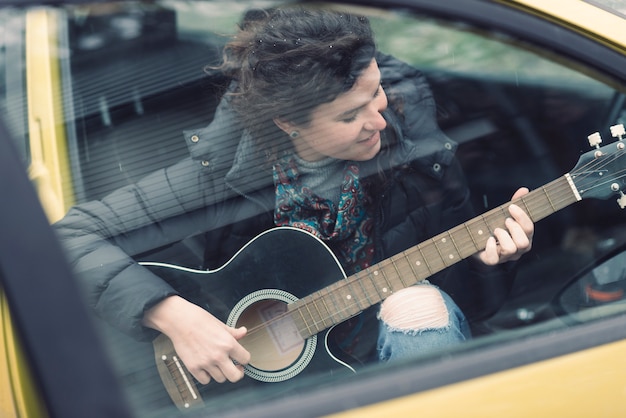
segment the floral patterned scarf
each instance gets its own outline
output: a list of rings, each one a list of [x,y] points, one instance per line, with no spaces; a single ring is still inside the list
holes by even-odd
[[[359,163],[346,161],[343,173],[344,178],[341,187],[338,206],[330,200],[319,197],[308,188],[301,185],[299,179],[300,175],[294,159],[288,158],[276,163],[274,167],[274,178],[276,197],[274,221],[277,226],[290,226],[302,229],[318,237],[334,249],[345,269],[350,272],[356,272],[368,267],[373,259],[374,249],[372,237],[373,221],[371,214],[367,209],[368,197],[364,191],[359,176]]]

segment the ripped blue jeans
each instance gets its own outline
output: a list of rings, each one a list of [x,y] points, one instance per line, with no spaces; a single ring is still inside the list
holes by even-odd
[[[471,338],[471,333],[465,316],[450,296],[433,285],[427,284],[420,284],[409,290],[409,295],[402,295],[400,302],[390,301],[391,297],[382,304],[378,315],[379,321],[379,331],[377,345],[378,357],[380,361],[387,361],[412,357],[458,344]],[[426,295],[419,295],[411,294],[412,290],[426,291]],[[386,306],[387,302],[392,302],[390,307]]]

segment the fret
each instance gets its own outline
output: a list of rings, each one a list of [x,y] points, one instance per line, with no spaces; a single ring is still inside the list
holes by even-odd
[[[359,311],[358,305],[356,311],[354,308],[354,304],[353,293],[349,284],[347,280],[343,280],[338,287],[336,292],[339,299],[339,304],[341,308],[339,312],[343,318],[348,318],[355,313]]]
[[[420,281],[430,276],[431,274],[430,270],[427,264],[424,260],[423,256],[419,248],[413,248],[404,252],[408,261],[414,276],[417,280],[415,281]]]
[[[338,323],[342,321],[348,317],[344,313],[346,309],[346,300],[342,296],[339,291],[343,286],[346,280],[342,280],[335,283],[328,287],[328,293],[332,300],[331,304],[335,309],[335,316],[339,318],[334,323]]]
[[[528,214],[531,219],[534,219],[534,215],[532,210],[531,209],[528,205],[526,200],[526,196],[523,196],[515,203],[519,204],[520,201],[523,204],[525,212]]]
[[[395,258],[390,258],[389,260],[391,265],[392,265],[395,272],[396,277],[398,278],[401,284],[402,288],[404,288],[408,287],[403,278],[403,276],[396,265]]]
[[[342,281],[335,283],[327,288],[328,290],[328,296],[329,296],[331,300],[329,300],[330,304],[334,307],[335,315],[339,315],[341,311],[339,307],[340,304],[337,298],[337,294],[336,290]],[[336,320],[335,323],[341,322],[343,316],[340,316],[339,320]]]
[[[297,302],[287,305],[287,311],[290,315],[294,323],[296,328],[300,334],[304,339],[307,335],[306,327],[304,319],[301,315],[296,315],[298,310],[296,304],[297,306]],[[249,331],[246,337],[248,339],[251,334]]]
[[[328,318],[328,314],[323,314],[319,307],[317,303],[317,301],[321,299],[322,304],[326,307],[325,302],[324,304],[323,298],[321,298],[321,294],[318,290],[318,292],[314,292],[311,296],[311,302],[315,308],[319,317],[320,321],[322,324],[322,329],[325,329],[329,327],[332,323],[328,325],[326,325],[326,318]],[[326,309],[327,313],[328,311],[327,307]]]
[[[437,253],[439,257],[444,264],[445,266],[445,258],[443,254],[439,248],[437,244],[437,241],[434,237],[431,241],[433,245],[433,246],[437,251]]]
[[[482,216],[481,216],[470,221],[466,224],[468,228],[471,232],[472,236],[476,238],[480,244],[479,243],[480,250],[484,250],[487,239],[491,236],[491,232],[489,230],[489,226]]]
[[[417,262],[413,262],[408,255],[406,251],[402,253],[408,261],[408,264],[411,270],[413,276],[416,280],[414,281],[418,282],[422,279],[419,273],[414,267],[415,264],[419,265],[422,263],[418,260]]]
[[[490,226],[492,231],[495,231],[496,228],[501,228],[506,229],[505,224],[506,218],[511,216],[507,209],[505,205],[503,205],[493,209],[492,211],[488,212],[487,216],[491,223]]]
[[[446,267],[444,260],[437,247],[432,238],[423,244],[419,246],[424,256],[424,259],[427,263],[429,267],[429,271],[433,274],[441,270]]]
[[[545,209],[547,197],[544,194],[547,189],[543,188],[534,191],[524,197],[525,207],[530,217],[534,220]]]
[[[388,292],[388,287],[374,279],[373,274],[373,270],[370,268],[366,269],[359,273],[362,277],[362,280],[368,280],[372,288],[376,293],[377,297],[377,301],[383,300],[386,296],[385,293]]]
[[[547,198],[543,194],[545,189],[540,189],[542,190],[538,190],[536,194],[531,197],[534,199],[528,199],[528,206],[532,208],[530,212],[536,217],[543,217],[542,212],[543,213],[546,207],[546,202]]]
[[[370,293],[372,304],[377,303],[384,299],[385,295],[382,289],[384,287],[388,289],[384,284],[379,282],[375,280],[371,273],[371,269],[366,269],[360,272],[361,281],[362,279],[366,288],[371,289]]]
[[[348,280],[343,280],[337,290],[337,292],[341,302],[342,308],[339,312],[342,316],[346,319],[363,310],[359,307],[357,297],[355,297],[353,289]]]
[[[500,222],[500,226],[501,228],[505,228],[505,224],[506,218],[511,217],[510,213],[508,209],[509,204],[505,205],[501,205],[495,210],[499,209],[501,213]]]
[[[473,253],[477,252],[482,250],[482,249],[478,244],[475,239],[474,235],[470,229],[468,223],[464,223],[463,226],[465,229],[473,244],[474,248],[475,251],[471,252]]]
[[[327,288],[325,289],[321,289],[321,290],[317,292],[325,308],[327,313],[327,317],[329,318],[331,325],[335,323],[333,317],[333,313],[335,310],[329,308],[326,299],[329,295],[328,294],[328,290]],[[322,292],[326,291],[326,296],[324,296]]]
[[[490,222],[491,218],[489,217],[490,213],[491,212],[483,213],[480,217],[482,220],[487,231],[487,236],[492,236],[494,231],[494,228],[493,228],[491,223]]]
[[[394,289],[392,284],[390,283],[385,274],[381,274],[379,269],[374,269],[370,267],[368,270],[368,275],[372,281],[372,282],[376,283],[377,288],[379,286],[378,282],[379,282],[381,278],[384,283],[380,283],[383,287],[380,289],[385,297],[389,296],[389,294],[393,292]],[[375,278],[379,278],[378,280]]]
[[[422,245],[419,245],[416,247],[419,252],[421,256],[421,260],[428,270],[429,274],[429,276],[435,273],[435,272],[431,267],[429,263],[427,258],[425,256],[424,252],[422,248]],[[415,262],[416,266],[420,267],[420,260],[416,260]]]
[[[307,312],[310,319],[311,325],[316,329],[315,333],[316,333],[322,330],[322,328],[319,328],[318,323],[319,321],[316,320],[313,314],[310,309],[310,303],[305,303],[304,306],[305,307]]]
[[[535,222],[577,201],[578,200],[568,181],[567,176],[564,176],[524,196],[522,201],[526,204],[527,212]]]
[[[450,230],[450,236],[453,244],[455,248],[461,259],[463,259],[479,251],[475,238],[471,234],[469,229],[466,224],[462,224]]]
[[[544,193],[547,201],[552,209],[553,213],[554,212],[557,210],[550,198],[550,196],[548,192],[547,191],[546,186],[543,186],[541,189]]]
[[[314,335],[318,332],[314,332],[312,328],[309,325],[302,311],[301,307],[297,307],[295,310],[299,315],[301,322],[297,320],[297,318],[293,316],[292,317],[300,333],[303,338],[307,338],[309,336]]]
[[[396,261],[396,265],[399,269],[401,273],[403,278],[403,282],[408,286],[414,285],[417,281],[415,278],[412,266],[411,265],[411,260],[404,256],[404,253],[400,253],[395,257]]]
[[[370,299],[369,293],[363,282],[360,278],[358,274],[354,275],[356,281],[359,285],[362,290],[364,296],[367,301],[367,307],[371,306],[376,302],[372,302],[371,297]]]
[[[357,306],[359,312],[363,310],[361,306],[360,302],[363,298],[363,297],[357,290],[353,285],[355,281],[354,279],[348,279],[346,282],[349,289],[350,290],[349,299],[351,301]]]
[[[450,240],[450,241],[454,248],[459,259],[463,258],[462,257],[462,253],[457,244],[454,238],[453,231],[455,230],[452,230],[448,232],[448,233]],[[458,235],[457,237],[459,240],[459,242],[461,238],[460,233],[462,231],[458,231],[457,234]]]
[[[447,235],[448,234],[441,234],[432,240],[436,248],[443,263],[446,267],[456,263],[459,259],[460,255]]]
[[[504,206],[500,206],[488,212],[484,216],[488,223],[490,232],[490,235],[494,235],[495,228],[504,228],[504,222],[506,218],[506,215],[503,216],[505,210]]]
[[[328,287],[290,304],[288,308],[301,335],[306,338],[343,320],[343,318],[337,320],[332,317],[340,314],[341,310],[337,308],[337,305],[332,303],[336,308],[330,308],[326,302],[332,302],[328,299],[335,298],[332,289],[337,283]],[[323,314],[318,305],[316,299],[321,299],[323,305],[328,313],[328,315]],[[317,320],[310,307],[312,304],[318,313]],[[300,319],[293,316],[293,312],[297,312]],[[326,321],[327,319],[330,325],[327,325]],[[318,325],[321,321],[322,326]],[[323,292],[327,293],[324,296]]]

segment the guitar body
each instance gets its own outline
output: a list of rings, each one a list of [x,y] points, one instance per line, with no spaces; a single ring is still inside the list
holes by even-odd
[[[319,240],[303,230],[287,227],[271,229],[257,236],[244,247],[223,267],[212,271],[177,271],[177,276],[183,275],[199,284],[204,294],[211,296],[204,308],[228,325],[233,327],[246,326],[249,334],[239,342],[251,353],[251,361],[245,368],[246,377],[237,383],[209,384],[208,393],[212,396],[253,384],[283,382],[301,374],[330,374],[354,371],[349,365],[338,358],[330,349],[329,335],[333,328],[303,340],[287,313],[290,303],[346,278],[342,268],[332,252]],[[201,398],[192,378],[175,354],[171,341],[162,335],[154,342],[155,356],[161,377],[171,397],[179,407],[186,408],[193,405],[196,398]],[[165,277],[178,266],[155,263],[141,263],[148,266],[155,274]]]

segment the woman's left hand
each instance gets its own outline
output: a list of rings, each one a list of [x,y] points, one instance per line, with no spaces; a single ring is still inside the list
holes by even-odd
[[[526,213],[518,205],[512,204],[508,208],[511,216],[505,220],[506,229],[500,228],[495,229],[492,236],[487,241],[485,250],[476,254],[477,258],[487,265],[494,265],[510,261],[517,260],[525,253],[531,249],[534,230],[534,223]],[[527,188],[519,188],[511,199],[514,200],[530,192]]]

